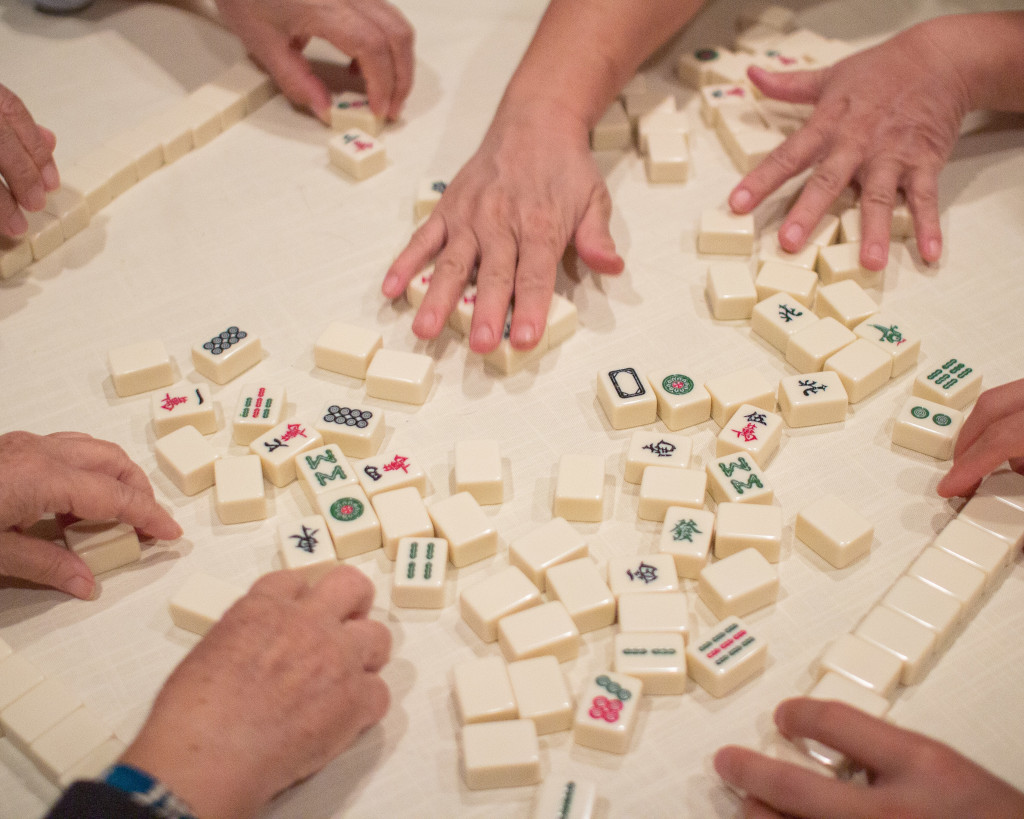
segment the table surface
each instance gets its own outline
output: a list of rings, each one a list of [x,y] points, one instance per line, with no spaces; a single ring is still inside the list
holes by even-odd
[[[429,344],[413,337],[410,306],[380,297],[381,274],[409,234],[418,179],[432,174],[450,178],[475,148],[544,5],[540,0],[400,2],[418,32],[417,81],[402,122],[384,133],[388,169],[358,184],[329,168],[325,128],[278,97],[208,145],[144,180],[101,212],[87,230],[21,275],[0,284],[0,431],[77,429],[118,442],[141,465],[186,532],[182,540],[148,546],[140,563],[103,577],[100,598],[84,603],[47,590],[0,587],[0,636],[49,675],[64,682],[121,735],[131,736],[164,678],[197,640],[170,622],[166,600],[198,570],[244,586],[278,565],[274,519],[308,513],[298,487],[271,488],[268,520],[226,527],[217,521],[210,492],[184,498],[155,465],[148,396],[116,398],[105,364],[108,349],[155,336],[165,342],[184,380],[196,380],[187,351],[203,335],[234,323],[260,335],[267,354],[249,375],[287,387],[290,410],[309,415],[328,398],[364,402],[362,382],[315,368],[312,343],[335,319],[379,328],[387,348],[427,352],[437,361],[437,382],[423,407],[368,401],[386,412],[386,448],[409,447],[426,463],[435,498],[450,494],[454,442],[464,437],[499,439],[506,467],[506,503],[486,510],[503,540],[497,557],[449,573],[448,606],[439,611],[395,610],[389,604],[392,565],[379,553],[353,559],[379,590],[374,613],[394,631],[394,657],[384,673],[394,698],[390,713],[349,751],[268,807],[266,816],[526,816],[534,788],[469,792],[460,775],[450,671],[453,663],[499,651],[480,642],[458,617],[457,592],[507,564],[506,544],[550,519],[556,463],[563,452],[582,451],[604,455],[610,500],[601,524],[577,524],[596,558],[653,552],[660,525],[637,521],[638,488],[621,480],[629,431],[612,431],[594,398],[596,370],[625,362],[650,369],[679,365],[703,380],[753,365],[773,381],[793,371],[742,322],[715,323],[703,295],[706,261],[694,252],[699,211],[722,202],[738,177],[713,133],[700,125],[694,94],[673,81],[674,56],[684,47],[727,41],[740,2],[713,3],[643,70],[694,116],[693,172],[686,185],[649,185],[635,153],[598,155],[616,205],[611,226],[627,265],[620,278],[558,276],[557,288],[579,307],[580,329],[568,342],[511,378],[496,376],[450,331]],[[769,666],[759,678],[719,701],[691,683],[684,697],[645,697],[631,752],[621,757],[574,746],[567,732],[542,737],[543,772],[597,781],[603,816],[732,816],[739,803],[710,770],[710,754],[723,743],[763,744],[776,702],[809,689],[812,663],[828,641],[851,630],[959,508],[933,491],[947,465],[891,445],[892,416],[911,391],[910,372],[854,408],[842,425],[788,431],[769,471],[785,521],[779,602],[746,618],[769,642]],[[176,5],[100,2],[69,19],[38,15],[23,1],[0,7],[0,77],[58,137],[57,161],[64,165],[209,80],[242,55],[237,41],[209,20]],[[924,359],[959,357],[979,367],[990,387],[1022,376],[1024,216],[1024,120],[982,115],[970,120],[939,185],[947,252],[939,266],[923,268],[911,247],[897,245],[876,299],[923,338]],[[1024,788],[1024,713],[1010,669],[1024,667],[1024,643],[1006,637],[1024,630],[1024,571],[1019,562],[920,684],[899,691],[890,718],[945,741]],[[824,492],[840,495],[874,522],[871,555],[840,571],[830,567],[792,537],[795,513]],[[795,4],[802,26],[865,45],[920,19],[978,3],[861,1]],[[41,816],[57,793],[11,745],[0,739],[0,817]],[[579,658],[562,666],[573,686],[609,662],[613,628],[585,635]],[[700,465],[712,457],[718,428],[710,421],[688,430]],[[777,228],[792,185],[757,210],[758,229]],[[687,581],[691,632],[704,633],[715,620]],[[234,405],[242,379],[212,390],[222,409]],[[240,453],[224,427],[211,440],[224,453]]]

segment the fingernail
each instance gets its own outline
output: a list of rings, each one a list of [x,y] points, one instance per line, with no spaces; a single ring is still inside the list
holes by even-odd
[[[791,246],[798,246],[803,243],[804,233],[802,227],[797,224],[791,224],[785,228],[782,234],[783,243],[787,243]]]
[[[60,186],[60,177],[56,165],[52,159],[41,169],[41,174],[46,190],[51,191],[57,190]]]
[[[68,593],[79,599],[86,600],[91,599],[95,586],[95,581],[81,576],[75,576],[67,582],[65,589]]]
[[[866,250],[866,259],[870,264],[880,268],[885,262],[884,247],[880,244],[870,244]]]
[[[514,347],[523,348],[530,348],[534,346],[536,338],[535,328],[531,326],[527,326],[519,329],[516,335]]]
[[[941,242],[936,239],[932,239],[927,243],[926,250],[930,261],[937,261],[941,254]]]
[[[491,345],[494,337],[491,328],[487,326],[483,326],[473,330],[471,341],[473,347],[487,347]]]
[[[733,193],[731,197],[730,203],[734,211],[744,212],[749,208],[752,201],[752,196],[750,192],[744,188],[738,188]]]

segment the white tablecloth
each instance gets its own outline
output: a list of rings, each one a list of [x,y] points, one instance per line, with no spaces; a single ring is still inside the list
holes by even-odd
[[[321,773],[276,800],[266,816],[526,816],[534,788],[469,792],[460,773],[449,669],[458,661],[498,652],[479,641],[458,616],[457,592],[507,563],[505,545],[550,518],[556,461],[568,450],[604,454],[610,498],[604,523],[580,525],[596,558],[653,552],[659,525],[637,521],[637,487],[622,481],[627,431],[611,430],[594,398],[594,374],[602,366],[681,367],[703,380],[752,365],[775,381],[792,370],[743,323],[714,323],[703,295],[706,262],[694,252],[699,211],[721,202],[738,177],[712,132],[700,125],[694,95],[673,80],[674,55],[685,47],[726,42],[740,2],[721,2],[706,11],[643,71],[694,115],[693,173],[687,184],[651,186],[635,153],[599,157],[615,202],[612,228],[627,265],[621,278],[559,277],[557,288],[578,306],[581,329],[561,347],[513,377],[496,377],[450,330],[430,344],[413,337],[411,307],[379,296],[382,272],[411,229],[413,201],[420,176],[454,174],[476,145],[544,6],[539,0],[400,2],[418,32],[417,79],[402,122],[385,133],[388,170],[357,184],[329,168],[324,126],[277,98],[212,143],[144,180],[94,218],[88,229],[24,274],[0,284],[0,431],[77,429],[118,442],[141,464],[186,531],[181,541],[146,548],[142,563],[103,577],[99,600],[79,603],[53,591],[0,587],[0,637],[74,691],[121,735],[131,735],[166,675],[196,641],[170,623],[166,600],[197,570],[245,585],[276,566],[275,518],[308,512],[299,488],[271,489],[268,521],[234,526],[219,524],[208,492],[186,499],[156,467],[148,397],[116,398],[106,369],[108,349],[150,337],[164,340],[184,379],[196,379],[187,351],[198,339],[234,323],[262,337],[267,356],[250,375],[287,386],[290,409],[309,416],[328,398],[363,402],[362,383],[315,368],[311,346],[330,320],[378,327],[388,348],[427,352],[437,360],[437,384],[422,408],[368,401],[386,411],[386,447],[408,446],[426,463],[435,496],[450,493],[453,444],[468,437],[496,437],[506,460],[507,501],[487,511],[503,539],[498,557],[450,573],[449,606],[438,612],[395,610],[389,604],[391,565],[379,554],[354,559],[379,588],[374,614],[394,630],[394,656],[385,673],[394,702],[385,720]],[[682,697],[645,697],[632,751],[622,757],[579,748],[565,732],[541,738],[544,771],[597,781],[605,816],[730,816],[738,803],[710,770],[709,755],[724,742],[759,745],[770,732],[770,711],[779,700],[808,690],[812,663],[828,641],[850,630],[959,508],[933,491],[947,465],[890,445],[892,419],[915,377],[907,373],[855,408],[842,425],[789,431],[768,471],[786,521],[779,602],[746,618],[770,643],[766,673],[721,701],[692,685]],[[64,165],[204,83],[242,55],[236,40],[208,20],[172,5],[100,2],[70,19],[41,16],[19,0],[0,7],[0,77],[58,137],[57,161]],[[940,181],[946,257],[929,270],[901,245],[875,298],[923,337],[924,357],[968,359],[992,386],[1023,376],[1024,124],[1020,118],[974,118]],[[1018,695],[1024,656],[1024,573],[1018,563],[920,685],[901,690],[890,715],[895,722],[935,736],[1024,788],[1024,712]],[[875,523],[871,556],[835,571],[792,537],[793,517],[823,492],[837,493]],[[870,43],[925,16],[971,8],[967,2],[798,3],[800,24],[830,36]],[[0,740],[0,817],[41,816],[58,794],[6,740]],[[562,666],[573,685],[609,662],[613,628],[585,635],[580,657]],[[717,427],[710,421],[689,430],[701,465],[713,456]],[[715,621],[688,580],[692,631],[703,634]],[[778,226],[786,196],[779,194],[757,212],[759,229]],[[231,412],[243,379],[212,390],[223,411]],[[222,452],[238,453],[225,426],[211,439]]]

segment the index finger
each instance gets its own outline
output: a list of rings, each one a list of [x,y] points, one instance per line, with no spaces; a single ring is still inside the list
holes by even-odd
[[[108,475],[79,469],[71,469],[47,474],[39,490],[42,494],[44,511],[59,514],[72,514],[82,519],[95,520],[116,519],[158,539],[172,540],[181,536],[182,530],[166,510],[157,503],[151,492],[143,492]]]
[[[391,57],[392,81],[387,107],[387,118],[396,119],[412,87],[414,64],[413,46],[415,37],[413,28],[397,8],[389,3],[383,2],[378,5],[371,5],[367,10],[367,14],[374,20],[384,33]],[[368,91],[371,77],[367,77]]]
[[[369,611],[375,592],[374,586],[364,573],[351,566],[343,565],[330,571],[306,592],[302,596],[303,605],[329,622],[344,622],[349,619],[365,617]]]

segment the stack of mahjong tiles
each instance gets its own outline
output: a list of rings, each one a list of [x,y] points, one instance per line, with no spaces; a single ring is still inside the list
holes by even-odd
[[[920,554],[853,629],[829,645],[811,670],[815,680],[807,696],[842,701],[882,719],[901,688],[919,683],[942,652],[946,650],[1007,573],[1024,542],[1024,476],[1006,469],[991,473],[957,515]],[[844,515],[829,504],[801,511],[796,523],[796,535],[810,545],[836,538],[836,521]],[[831,769],[841,769],[849,763],[841,753],[809,741],[803,750]]]
[[[3,735],[20,751],[54,784],[63,789],[78,779],[87,779],[97,776],[120,756],[126,746],[82,701],[74,692],[57,680],[48,678],[31,662],[0,639],[0,725]]]
[[[779,247],[776,236],[763,236],[755,260],[714,260],[708,266],[705,293],[713,318],[724,321],[750,320],[751,332],[783,355],[787,363],[804,376],[788,379],[789,389],[780,389],[779,402],[787,422],[793,427],[840,421],[845,417],[845,406],[831,405],[825,416],[803,411],[809,402],[801,400],[827,392],[831,399],[843,395],[850,405],[860,402],[917,364],[921,339],[896,316],[881,308],[864,287],[879,284],[882,274],[866,270],[859,263],[860,243],[832,245],[840,230],[839,218],[827,213],[800,253],[788,254]],[[752,215],[740,216],[716,209],[703,212],[698,244],[701,253],[752,256],[754,252],[754,224]]]
[[[674,95],[669,92],[660,92],[651,87],[644,75],[636,75],[595,125],[591,133],[591,148],[596,151],[633,149],[634,143],[644,161],[648,180],[653,183],[682,183],[688,179],[690,170],[690,156],[688,139],[690,130],[688,116],[677,108]]]
[[[545,331],[535,347],[529,350],[519,350],[512,346],[510,339],[512,319],[512,306],[508,311],[499,343],[495,350],[482,356],[484,364],[503,374],[511,374],[538,360],[548,351],[560,345],[574,334],[578,325],[578,312],[574,303],[555,292],[550,303]],[[465,285],[463,293],[448,320],[448,326],[464,337],[469,336],[476,299],[477,289],[475,282]],[[434,271],[434,266],[430,265],[411,280],[406,290],[406,298],[413,307],[418,309],[424,299]]]
[[[46,204],[41,212],[26,212],[29,227],[25,236],[17,241],[0,236],[0,279],[14,275],[55,250],[64,242],[87,227],[91,219],[113,200],[158,169],[174,162],[192,150],[203,146],[267,102],[276,92],[270,77],[244,59],[167,109],[154,115],[88,153],[74,164],[61,170],[61,188],[47,195]]]
[[[854,53],[856,49],[844,42],[823,37],[811,31],[796,28],[794,11],[780,6],[758,4],[739,16],[733,50],[719,46],[703,46],[680,55],[676,65],[677,76],[681,83],[700,92],[702,118],[707,126],[713,128],[737,169],[747,174],[790,134],[803,125],[812,110],[811,106],[765,99],[747,77],[747,71],[753,65],[772,71],[808,70],[828,66]]]

